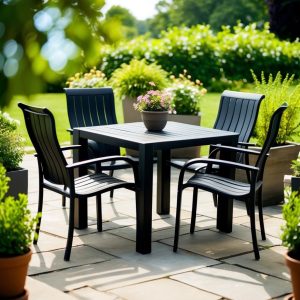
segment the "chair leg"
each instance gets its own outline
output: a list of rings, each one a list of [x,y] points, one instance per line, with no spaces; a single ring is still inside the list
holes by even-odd
[[[64,257],[64,259],[65,261],[69,261],[71,253],[73,239],[74,231],[74,201],[75,201],[74,197],[70,197],[70,201],[69,220],[69,224],[67,242]]]
[[[35,233],[34,238],[33,244],[37,244],[39,236],[39,234],[41,223],[42,216],[43,202],[43,188],[40,184],[39,188],[38,205],[38,215],[39,213],[38,221],[36,225]]]
[[[218,203],[218,195],[214,193],[213,192],[213,196],[214,206],[217,207]]]
[[[96,196],[96,202],[97,218],[97,228],[98,232],[102,232],[102,209],[101,198],[101,194],[100,194]]]
[[[257,202],[259,213],[259,217],[261,233],[262,240],[266,240],[265,230],[264,225],[263,213],[262,200],[262,187],[261,187],[258,192],[257,198]]]
[[[65,208],[66,206],[66,197],[64,196],[62,196],[62,207]]]
[[[257,240],[256,234],[255,217],[255,198],[254,196],[254,201],[250,203],[249,204],[249,212],[251,228],[252,240],[254,253],[255,255],[255,259],[258,260],[260,259],[260,257]]]
[[[175,234],[174,239],[173,252],[176,252],[178,247],[178,240],[179,236],[180,222],[181,204],[182,196],[182,188],[180,187],[178,188],[177,201],[176,215],[175,228]]]
[[[197,204],[198,193],[198,189],[195,187],[193,190],[193,197],[192,210],[191,223],[190,228],[190,232],[191,234],[194,233],[195,227],[196,218]]]
[[[110,198],[113,198],[114,192],[114,190],[111,190],[110,193]],[[109,176],[113,176],[114,172],[114,170],[110,170],[109,172]]]

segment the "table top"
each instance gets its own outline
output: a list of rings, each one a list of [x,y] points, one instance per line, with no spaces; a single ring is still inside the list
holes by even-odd
[[[137,149],[139,145],[151,145],[155,149],[170,149],[177,148],[200,145],[206,145],[216,143],[232,143],[232,141],[237,142],[238,133],[220,130],[181,123],[169,121],[163,131],[159,132],[151,132],[146,129],[143,122],[139,122],[109,125],[74,128],[74,134],[79,134],[81,138],[91,139],[105,143],[118,145],[119,146]]]

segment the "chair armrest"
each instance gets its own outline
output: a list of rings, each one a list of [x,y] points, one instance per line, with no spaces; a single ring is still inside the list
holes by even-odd
[[[227,146],[223,145],[213,145],[215,151],[219,151],[223,149],[224,150],[232,151],[242,153],[248,154],[259,155],[260,153],[259,151],[247,149],[242,148],[238,147]]]
[[[107,157],[103,157],[87,160],[83,161],[69,164],[65,167],[68,169],[72,169],[77,168],[84,166],[86,166],[97,163],[102,163],[110,161],[115,161],[122,160],[126,162],[131,165],[132,168],[136,168],[137,164],[134,160],[128,157],[124,156],[105,156]]]
[[[75,149],[78,149],[82,146],[80,145],[68,145],[70,146],[66,146],[60,147],[61,151],[63,151]]]
[[[69,132],[72,136],[73,134],[73,129],[70,128],[66,130]]]
[[[238,142],[238,145],[242,146],[246,148],[250,146],[256,146],[256,144],[254,143],[242,142]]]

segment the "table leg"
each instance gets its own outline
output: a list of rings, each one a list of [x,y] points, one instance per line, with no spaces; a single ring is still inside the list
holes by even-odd
[[[80,197],[80,200],[79,198],[75,198],[75,206],[74,225],[76,229],[83,229],[87,228],[88,224],[87,198],[85,197]],[[76,162],[80,161],[85,160],[87,159],[88,147],[88,141],[85,139],[80,139],[79,132],[75,130],[74,129],[73,138],[73,143],[77,145],[81,145],[81,147],[79,151],[74,150],[73,155],[73,161]],[[84,170],[84,168],[79,169],[81,170],[77,169],[75,175],[76,177],[84,175],[87,173],[87,170]]]
[[[138,197],[136,205],[137,217],[136,215],[137,221],[136,244],[136,251],[143,254],[151,253],[151,245],[152,223],[152,201],[153,179],[153,151],[152,146],[146,146],[142,145],[139,149],[139,186]]]
[[[218,196],[220,200],[219,202],[218,200],[217,213],[217,229],[218,229],[223,232],[228,233],[232,232],[232,228],[233,206],[233,200],[232,198],[228,198],[222,199],[222,196]],[[221,151],[220,155],[220,159],[226,160],[235,161],[235,152],[231,151]],[[229,178],[234,178],[235,174],[234,170],[230,169],[222,169],[220,171],[223,176],[227,176]],[[232,146],[236,146],[237,144],[237,137],[231,144],[227,144],[227,145]]]
[[[161,215],[168,214],[170,213],[170,173],[171,173],[170,169],[170,164],[168,163],[170,160],[170,150],[160,150],[162,151],[157,151],[157,159],[158,157],[157,166],[157,213]]]

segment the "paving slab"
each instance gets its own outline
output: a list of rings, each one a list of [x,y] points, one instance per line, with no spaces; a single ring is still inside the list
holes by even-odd
[[[203,290],[221,295],[224,297],[234,300],[265,300],[289,293],[291,289],[290,283],[284,280],[236,266],[226,264],[222,264],[207,268],[203,268],[192,272],[183,273],[175,276],[171,276],[171,279],[177,280]]]
[[[260,252],[261,259],[259,261],[253,260],[253,255],[249,254],[242,255],[227,259],[224,260],[225,262],[247,268],[257,272],[272,275],[272,276],[287,280],[290,280],[289,270],[285,264],[284,255],[287,251],[285,247],[280,246],[277,246],[262,250]]]
[[[231,237],[231,236],[226,234],[209,230],[203,230],[195,232],[194,234],[186,234],[180,235],[179,239],[178,248],[182,249],[205,256],[215,259],[218,259],[236,255],[243,253],[247,253],[253,249],[252,244],[246,241]],[[173,239],[166,239],[161,241],[162,242],[173,246]]]
[[[102,292],[94,289],[90,287],[84,287],[82,288],[70,291],[68,294],[80,300],[94,300],[98,299],[105,300],[124,300],[124,299],[119,297],[119,296],[112,294],[108,292]]]
[[[64,250],[57,250],[49,252],[33,253],[29,266],[28,274],[31,275],[38,274],[55,271],[61,269],[69,268],[86,264],[89,264],[109,260],[115,258],[112,256],[107,254],[87,246],[78,246],[72,248],[71,256],[70,261],[64,261]]]
[[[220,296],[209,293],[196,288],[191,287],[187,285],[177,281],[164,278],[164,279],[155,280],[146,282],[117,289],[110,290],[110,292],[120,296],[122,299],[141,300],[139,299],[148,300],[158,299],[171,300],[183,300],[181,299],[196,300],[202,299],[209,300],[215,300],[220,299]]]

